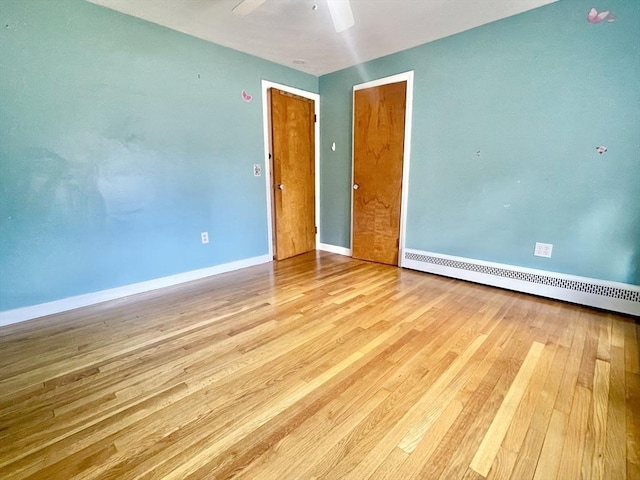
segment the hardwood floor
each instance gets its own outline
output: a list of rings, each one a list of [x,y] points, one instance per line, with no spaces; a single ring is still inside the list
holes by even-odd
[[[323,253],[314,253],[20,324],[0,329],[0,478],[87,479],[412,479],[640,479],[640,370],[638,352],[640,328],[633,318],[459,281]]]

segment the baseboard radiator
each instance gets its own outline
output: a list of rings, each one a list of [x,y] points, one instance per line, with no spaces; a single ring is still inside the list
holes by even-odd
[[[461,279],[522,292],[637,316],[640,316],[640,286],[562,274],[547,271],[524,268],[501,264],[410,249],[404,249],[401,267]]]

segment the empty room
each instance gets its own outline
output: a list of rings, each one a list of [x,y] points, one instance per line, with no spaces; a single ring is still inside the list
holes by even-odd
[[[391,479],[640,480],[640,1],[627,0],[0,0],[0,479]]]

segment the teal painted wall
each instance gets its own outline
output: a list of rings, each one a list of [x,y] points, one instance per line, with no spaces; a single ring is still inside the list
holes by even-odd
[[[84,2],[72,0],[1,0],[0,19],[0,310],[22,307],[266,254],[268,250],[264,178],[252,176],[252,164],[263,162],[261,79],[265,79],[318,93],[317,78]],[[209,231],[210,245],[200,244],[201,231]],[[250,104],[241,99],[242,88],[254,96]]]
[[[320,78],[321,107],[324,120],[321,124],[321,242],[350,247],[351,107],[352,85],[406,71],[415,70],[413,124],[406,246],[415,249],[640,285],[640,1],[610,0],[606,5],[617,17],[613,23],[591,24],[585,20],[593,1],[563,0],[556,3]],[[535,241],[555,244],[551,260],[532,256]],[[595,151],[599,144],[609,148],[602,156]],[[329,148],[335,140],[336,152]]]

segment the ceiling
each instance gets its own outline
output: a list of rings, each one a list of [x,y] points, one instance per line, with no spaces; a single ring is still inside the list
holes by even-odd
[[[242,0],[87,0],[94,3],[206,40],[247,53],[317,76],[329,73],[457,33],[550,3],[557,0],[350,0],[356,26],[336,34],[325,0],[268,0],[248,16],[235,15],[232,10]]]

